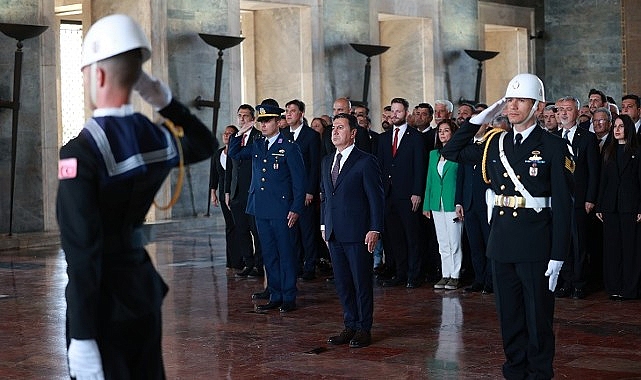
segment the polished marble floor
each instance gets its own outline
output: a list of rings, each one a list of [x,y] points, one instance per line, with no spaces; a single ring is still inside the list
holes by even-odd
[[[168,379],[495,379],[501,377],[502,350],[492,295],[468,294],[463,291],[436,291],[427,286],[411,290],[403,288],[375,288],[375,308],[372,346],[360,349],[326,345],[326,338],[342,330],[340,307],[332,285],[323,278],[299,284],[298,310],[284,315],[277,312],[256,313],[249,294],[262,289],[262,280],[237,278],[225,266],[222,217],[216,213],[211,219],[203,217],[154,227],[154,242],[148,245],[148,250],[171,289],[164,303],[164,357]],[[54,238],[49,237],[50,243],[0,250],[0,379],[67,379],[64,339],[64,310],[65,262]],[[641,379],[641,301],[610,302],[603,293],[595,293],[582,300],[557,300],[555,329],[557,338],[555,366],[556,379]]]

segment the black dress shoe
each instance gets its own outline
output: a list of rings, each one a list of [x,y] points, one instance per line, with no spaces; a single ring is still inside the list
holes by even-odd
[[[253,293],[251,297],[256,300],[269,300],[270,296],[270,293],[268,289],[266,288],[264,291],[260,292]]]
[[[352,339],[350,340],[349,345],[350,348],[360,348],[369,346],[371,343],[371,337],[370,333],[363,330],[358,330]]]
[[[337,345],[348,344],[354,336],[356,332],[355,330],[345,328],[339,335],[329,337],[327,341],[330,344]]]
[[[575,288],[572,293],[571,296],[573,299],[581,299],[585,298],[585,294],[583,289],[581,288]]]
[[[256,311],[266,311],[275,309],[279,308],[282,304],[282,302],[280,301],[269,301],[269,303],[262,305],[260,305],[256,306]]]
[[[253,268],[248,267],[244,267],[242,271],[236,273],[235,276],[238,277],[247,277],[251,272]]]
[[[406,285],[407,290],[408,289],[412,289],[419,288],[422,284],[422,282],[420,281],[408,281]]]
[[[282,305],[279,310],[281,313],[285,313],[290,312],[296,310],[296,305],[294,301],[289,301],[291,302],[283,302]]]
[[[494,293],[492,285],[485,285],[481,293],[484,294],[492,294]]]
[[[617,301],[623,301],[625,298],[623,296],[619,295],[610,295],[609,298],[610,300]]]
[[[558,298],[566,298],[570,296],[571,294],[571,290],[568,288],[562,287],[555,290],[555,297]]]
[[[248,273],[248,275],[246,276],[253,278],[262,277],[264,276],[264,272],[262,269],[254,268]]]
[[[472,293],[481,292],[484,288],[482,284],[474,282],[471,286],[465,288],[464,291],[470,293]]]
[[[394,287],[403,285],[406,281],[405,279],[402,279],[396,276],[395,276],[388,280],[385,280],[382,282],[382,286],[385,287]]]
[[[315,279],[316,277],[314,272],[310,271],[307,271],[302,274],[301,279],[304,281],[311,281]]]

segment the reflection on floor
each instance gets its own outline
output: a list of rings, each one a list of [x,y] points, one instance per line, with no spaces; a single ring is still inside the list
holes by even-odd
[[[171,290],[164,303],[164,357],[168,379],[246,379],[250,378],[307,379],[500,379],[503,357],[493,295],[467,294],[463,291],[435,291],[429,285],[411,290],[403,288],[375,288],[375,308],[372,346],[362,349],[328,346],[325,340],[342,329],[342,314],[333,286],[323,278],[299,284],[298,310],[282,316],[277,312],[256,314],[249,294],[263,289],[260,279],[238,279],[225,265],[222,217],[218,216],[169,224],[156,229],[155,242],[147,247]],[[66,279],[64,258],[54,243],[49,246],[0,251],[0,379],[67,379],[64,340],[64,288]],[[557,300],[555,329],[557,338],[555,367],[556,379],[616,379],[641,377],[641,301],[613,302],[602,293],[595,293],[582,300]]]

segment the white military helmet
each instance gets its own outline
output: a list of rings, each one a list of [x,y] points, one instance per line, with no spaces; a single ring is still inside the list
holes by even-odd
[[[505,95],[506,98],[526,98],[533,99],[540,102],[545,102],[544,86],[541,80],[535,75],[526,73],[516,75],[509,83]]]
[[[87,33],[83,41],[81,67],[83,67],[128,51],[139,48],[141,49],[142,53],[143,62],[150,58],[151,52],[151,48],[150,43],[139,24],[130,17],[123,14],[114,14],[102,18],[93,24]]]

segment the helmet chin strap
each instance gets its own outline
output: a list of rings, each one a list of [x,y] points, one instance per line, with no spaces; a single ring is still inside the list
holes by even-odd
[[[537,109],[539,104],[539,100],[535,100],[535,101],[530,112],[525,120],[525,121],[530,120],[530,119],[534,114],[534,113]]]
[[[90,69],[90,99],[91,101],[93,106],[97,107],[97,75],[96,71],[97,67],[97,63],[95,62],[91,64]]]

